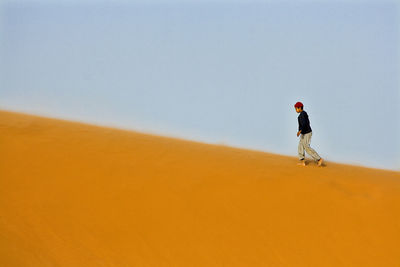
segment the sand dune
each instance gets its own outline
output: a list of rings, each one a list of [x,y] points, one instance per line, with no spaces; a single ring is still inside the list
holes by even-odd
[[[185,141],[2,111],[0,117],[0,266],[253,266],[400,266],[400,173],[331,163],[321,169],[312,164],[306,167],[296,166],[296,158],[252,151]]]

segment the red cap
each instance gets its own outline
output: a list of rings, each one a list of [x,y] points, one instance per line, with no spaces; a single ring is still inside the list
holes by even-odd
[[[295,108],[299,108],[304,106],[303,105],[301,102],[297,102],[294,106]]]

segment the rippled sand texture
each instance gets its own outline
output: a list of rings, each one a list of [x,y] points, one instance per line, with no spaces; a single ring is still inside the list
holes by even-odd
[[[296,158],[219,146],[210,145],[125,131],[1,111],[0,116],[0,266],[245,266],[400,266],[400,173],[331,163],[320,169],[312,162],[307,167],[296,166]]]

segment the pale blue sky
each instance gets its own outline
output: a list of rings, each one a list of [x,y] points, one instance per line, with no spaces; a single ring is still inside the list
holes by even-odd
[[[206,3],[157,1],[152,3],[114,4],[89,1],[85,4],[62,1],[58,3],[32,1],[24,3],[10,1],[1,5],[0,42],[0,108],[70,119],[213,143],[242,147],[297,156],[297,116],[292,106],[297,101],[302,101],[310,117],[313,134],[312,146],[327,160],[400,170],[399,55],[399,8],[392,2],[302,2],[288,1],[284,3],[272,2],[233,3],[220,1],[210,1]]]

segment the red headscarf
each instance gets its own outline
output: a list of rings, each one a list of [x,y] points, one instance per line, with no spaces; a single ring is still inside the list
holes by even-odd
[[[303,105],[301,102],[297,102],[294,106],[295,108],[299,108],[304,106]]]

